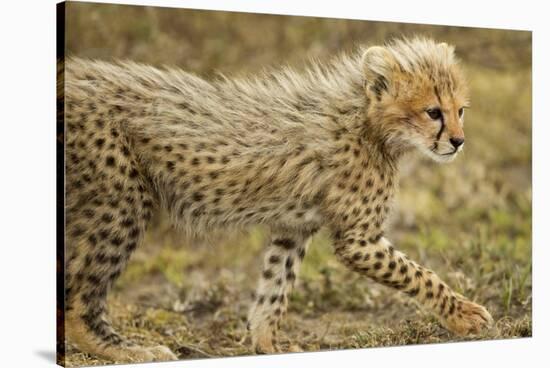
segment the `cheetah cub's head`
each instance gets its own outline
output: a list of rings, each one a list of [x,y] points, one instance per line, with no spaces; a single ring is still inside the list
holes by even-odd
[[[464,134],[463,127],[464,111],[468,104],[468,93],[465,80],[454,56],[454,48],[444,43],[437,43],[431,40],[418,38],[411,40],[396,40],[384,46],[369,47],[363,54],[363,62],[366,93],[370,101],[369,114],[377,126],[390,150],[402,152],[414,147],[437,162],[451,162],[464,147]]]

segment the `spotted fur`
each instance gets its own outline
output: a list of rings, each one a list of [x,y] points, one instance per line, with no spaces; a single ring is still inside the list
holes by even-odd
[[[175,226],[191,236],[204,235],[215,229],[234,229],[256,224],[267,224],[272,231],[248,325],[256,352],[273,352],[276,348],[273,340],[313,234],[323,225],[333,234],[335,255],[348,267],[376,281],[410,295],[439,318],[444,326],[456,333],[478,332],[492,321],[488,312],[450,289],[435,273],[418,265],[396,249],[384,238],[384,229],[398,181],[398,160],[415,147],[438,161],[451,161],[462,147],[451,150],[450,138],[463,139],[461,108],[468,104],[466,87],[450,46],[423,39],[396,41],[339,57],[326,65],[314,64],[302,74],[290,69],[250,78],[219,78],[209,81],[176,69],[159,69],[130,62],[111,63],[73,58],[66,61],[64,73],[64,116],[66,127],[66,327],[68,339],[84,351],[111,359],[141,361],[177,359],[167,347],[139,347],[115,332],[106,313],[105,297],[141,240],[155,209],[166,208]],[[432,119],[425,113],[431,108],[441,109],[441,119]]]

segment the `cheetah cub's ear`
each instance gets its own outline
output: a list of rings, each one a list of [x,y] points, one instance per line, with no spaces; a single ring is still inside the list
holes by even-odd
[[[364,85],[367,95],[374,95],[379,101],[382,94],[388,91],[392,81],[392,76],[397,66],[397,62],[389,50],[381,46],[372,46],[365,51],[362,58],[363,68],[365,81]]]

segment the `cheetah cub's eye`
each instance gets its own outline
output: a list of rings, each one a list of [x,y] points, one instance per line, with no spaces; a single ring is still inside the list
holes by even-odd
[[[442,115],[442,113],[440,109],[438,108],[429,108],[431,109],[427,109],[426,112],[431,119],[433,120],[437,120],[441,119]]]
[[[464,114],[464,107],[461,107],[458,111],[459,118],[462,118]]]

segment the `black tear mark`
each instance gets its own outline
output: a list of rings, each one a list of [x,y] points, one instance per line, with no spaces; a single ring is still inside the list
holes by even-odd
[[[443,133],[445,126],[444,114],[445,113],[441,112],[441,117],[440,121],[441,125],[439,130],[436,136],[436,139],[434,145],[434,150],[438,150],[438,143]],[[437,86],[434,86],[434,93],[437,97],[440,109],[441,109],[442,105],[441,99]]]

